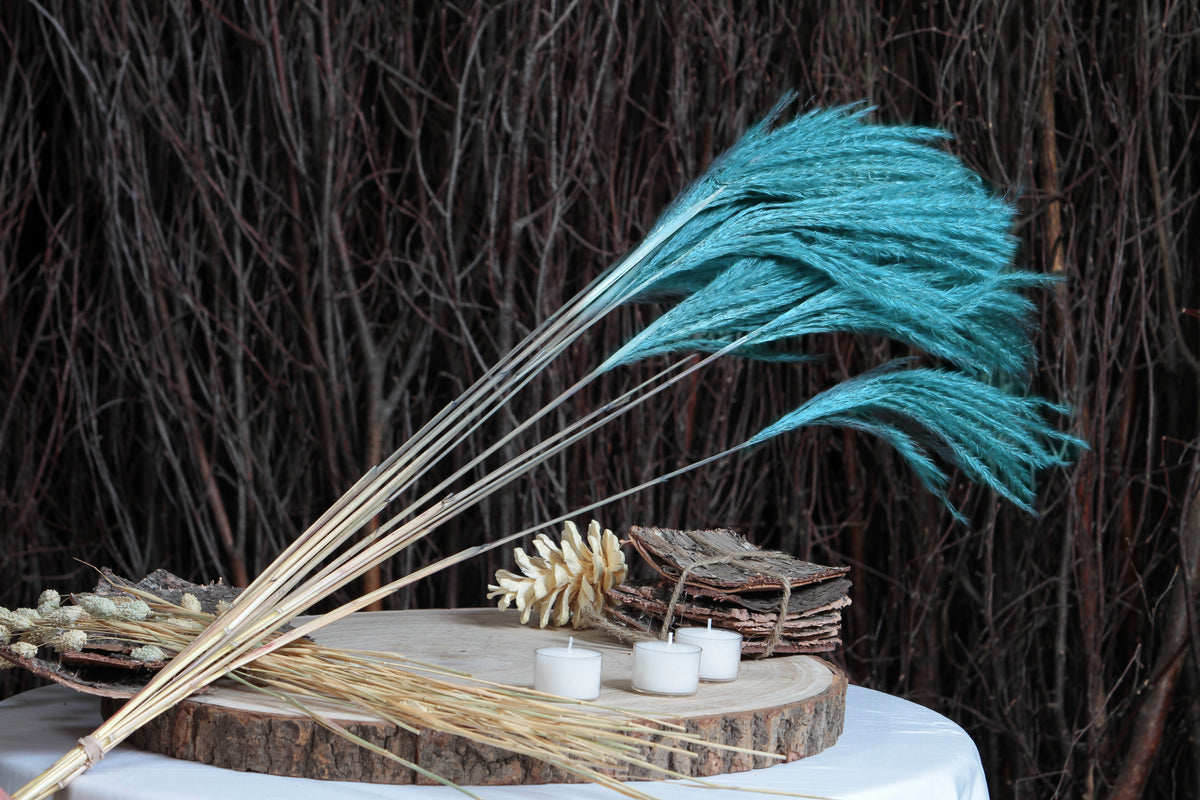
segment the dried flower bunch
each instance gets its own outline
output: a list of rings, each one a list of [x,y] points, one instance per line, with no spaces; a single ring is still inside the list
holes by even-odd
[[[546,761],[584,779],[605,785],[629,797],[648,797],[621,780],[627,773],[688,780],[702,787],[705,783],[653,762],[645,755],[649,745],[672,752],[674,758],[690,758],[702,749],[713,748],[782,759],[778,756],[731,745],[713,745],[700,736],[610,708],[601,716],[586,705],[524,689],[471,680],[461,673],[383,653],[360,654],[327,647],[302,639],[290,643],[229,674],[234,680],[270,695],[287,694],[293,707],[336,731],[339,724],[295,699],[304,696],[357,713],[373,713],[404,728],[437,730]],[[6,637],[13,626],[21,626],[19,641],[0,643],[0,665],[11,663],[4,653],[31,659],[41,647],[25,638],[64,633],[53,620],[63,621],[68,615],[75,627],[64,632],[125,642],[131,652],[155,653],[159,662],[184,650],[216,616],[203,611],[195,594],[184,593],[178,605],[128,586],[129,596],[76,595],[77,605],[63,606],[57,592],[44,592],[38,609],[0,610]],[[364,747],[443,783],[450,782],[383,748],[360,741]],[[616,538],[609,532],[611,548],[619,555]]]
[[[504,569],[496,571],[496,584],[489,585],[488,599],[499,598],[498,607],[503,610],[515,603],[523,624],[528,623],[534,612],[539,615],[539,628],[551,623],[559,627],[571,621],[575,628],[587,627],[588,611],[598,617],[602,614],[608,590],[622,582],[629,572],[617,536],[594,520],[589,525],[586,544],[576,526],[572,521],[565,522],[561,546],[544,533],[537,536],[532,543],[540,555],[531,557],[520,547],[514,548],[514,557],[523,576]]]
[[[193,615],[192,605],[199,612],[198,602],[193,595],[184,595],[183,607],[176,613],[164,607],[155,612],[145,600],[132,596],[108,596],[88,593],[70,596],[71,604],[64,604],[64,599],[55,589],[47,589],[39,595],[37,608],[0,609],[0,646],[6,646],[11,654],[22,659],[34,659],[46,647],[59,654],[78,653],[98,641],[105,643],[101,649],[112,652],[114,643],[118,645],[117,653],[137,662],[157,663],[166,660],[161,639],[173,644],[179,636],[194,636],[205,625]],[[9,659],[0,658],[0,670],[15,666]]]

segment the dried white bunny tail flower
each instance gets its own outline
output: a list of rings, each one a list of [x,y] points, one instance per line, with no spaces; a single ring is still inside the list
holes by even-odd
[[[85,612],[82,607],[73,605],[69,606],[61,606],[43,614],[43,620],[48,624],[62,628],[70,628],[76,625]]]
[[[159,647],[153,645],[145,645],[134,648],[129,655],[135,660],[142,662],[154,662],[167,660],[165,654]]]
[[[14,655],[24,658],[35,658],[38,650],[37,646],[27,642],[19,641],[10,645],[10,649]]]
[[[111,598],[95,595],[82,595],[77,598],[78,604],[82,606],[89,614],[100,619],[114,619],[117,615],[117,605]]]
[[[135,599],[121,602],[117,604],[117,616],[121,619],[129,621],[142,621],[148,619],[151,614],[151,609],[145,602],[139,599]]]
[[[61,653],[66,652],[77,652],[81,650],[86,646],[88,638],[86,632],[79,630],[65,630],[60,633],[51,640],[51,644],[56,651]]]
[[[56,590],[52,589],[45,589],[39,596],[37,604],[37,609],[40,615],[45,616],[61,606],[62,598]]]
[[[186,610],[193,613],[200,613],[202,610],[201,604],[198,598],[194,595],[190,593],[184,593],[181,598],[180,605]]]
[[[185,616],[177,616],[173,615],[161,620],[178,631],[190,632],[194,632],[203,630],[207,627],[205,623],[200,620]]]
[[[13,612],[9,625],[14,631],[27,631],[35,627],[41,622],[41,618],[35,609],[25,608],[18,608]]]
[[[217,604],[216,609],[218,615],[223,614],[230,609],[232,605],[229,601],[225,600],[219,600]]]
[[[39,626],[35,626],[28,631],[23,633],[22,640],[35,646],[39,646],[51,642],[60,631],[56,629]]]
[[[7,645],[11,639],[11,631],[6,625],[0,622],[0,645]]]

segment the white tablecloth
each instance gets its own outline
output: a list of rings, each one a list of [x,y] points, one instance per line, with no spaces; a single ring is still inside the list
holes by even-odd
[[[988,793],[976,745],[959,726],[929,709],[883,693],[852,686],[848,689],[844,732],[834,747],[798,762],[708,779],[718,785],[779,790],[841,800],[987,800]],[[322,800],[448,800],[465,796],[446,787],[396,786],[317,781],[238,772],[151,754],[122,745],[57,796],[63,800]],[[58,686],[48,686],[18,695],[0,703],[0,786],[13,793],[59,757],[100,723],[99,700]],[[589,798],[612,800],[617,794],[592,785],[485,787],[472,790],[487,800]],[[655,797],[670,800],[699,797],[705,800],[743,800],[754,795],[730,791],[704,791],[676,782],[636,783],[637,787]]]

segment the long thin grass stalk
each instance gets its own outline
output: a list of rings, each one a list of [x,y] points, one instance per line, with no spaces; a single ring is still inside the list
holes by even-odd
[[[90,735],[105,752],[155,716],[216,679],[357,610],[421,578],[527,534],[520,532],[480,547],[469,548],[322,615],[287,634],[272,638],[271,633],[307,609],[314,602],[353,581],[375,563],[397,552],[434,529],[436,525],[512,481],[606,421],[632,408],[632,393],[595,421],[585,418],[576,424],[585,430],[544,442],[529,455],[518,458],[516,468],[506,465],[500,477],[489,475],[461,494],[437,504],[384,535],[381,531],[369,547],[354,551],[354,557],[337,565],[336,569],[321,571],[310,583],[284,598],[270,568],[239,598],[228,611],[179,651],[164,670],[156,675],[138,697],[148,696],[143,707],[129,702]],[[316,547],[324,556],[352,536],[365,520],[363,512],[347,517],[351,522],[330,526],[320,524],[329,516],[338,521],[341,500],[309,532],[318,542]],[[47,771],[44,782],[48,786],[65,785],[89,766],[86,750],[81,744],[60,760],[61,772]],[[361,504],[373,509],[380,496],[394,489],[385,482],[381,487],[373,471],[358,482],[377,496],[365,498]],[[252,594],[257,585],[259,597],[274,597],[275,604],[260,615],[250,616],[248,610],[259,606]],[[42,791],[35,780],[14,795],[14,800],[44,796],[27,792]],[[686,369],[637,399],[643,401],[688,373]],[[286,570],[292,561],[283,557],[273,565]],[[693,370],[717,357],[720,353],[704,358]],[[205,648],[209,648],[207,662],[197,660]],[[156,683],[163,688],[149,696]],[[290,581],[286,588],[293,589],[297,581]]]
[[[292,593],[305,577],[384,509],[393,496],[402,491],[484,417],[503,405],[496,398],[506,399],[595,321],[625,299],[613,289],[677,227],[691,217],[684,216],[667,226],[535,331],[529,338],[378,467],[371,469],[253,582],[227,612],[183,648],[147,686],[91,734],[91,740],[105,752],[155,716],[230,671],[282,645],[267,643],[269,634],[330,593],[354,580],[369,567],[433,530],[437,524],[502,487],[570,443],[564,443],[507,471],[502,482],[485,478],[466,493],[439,501],[398,527],[382,526],[371,543],[354,553],[356,558],[325,574],[309,590]],[[55,787],[64,786],[91,766],[86,748],[80,744],[39,777],[13,795],[14,800],[43,797]],[[311,631],[367,604],[355,602],[308,625]],[[457,559],[438,562],[443,567],[467,557],[466,551]],[[486,402],[470,403],[477,396],[486,396]]]

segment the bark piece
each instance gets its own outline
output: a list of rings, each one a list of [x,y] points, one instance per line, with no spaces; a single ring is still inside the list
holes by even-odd
[[[835,649],[841,642],[839,637],[840,627],[840,623],[820,633],[804,637],[792,637],[784,636],[772,651],[779,655],[829,652]],[[630,606],[606,608],[605,613],[608,620],[637,631],[653,636],[657,636],[661,628],[662,617]],[[771,630],[764,635],[758,632],[743,633],[742,655],[761,655],[767,651]]]
[[[242,593],[243,589],[228,585],[221,580],[205,585],[198,585],[181,578],[166,570],[159,569],[143,578],[135,584],[134,588],[153,594],[172,604],[179,605],[185,593],[194,595],[200,603],[201,610],[210,614],[216,614],[218,604],[223,601],[231,602]],[[102,578],[92,593],[107,596],[128,596],[119,587],[127,585],[128,581],[116,575],[109,568],[101,568]]]
[[[710,616],[739,620],[748,620],[754,617],[773,620],[778,614],[782,601],[781,594],[775,593],[773,597],[731,597],[719,601],[703,595],[695,596],[686,589],[676,607],[676,615],[704,619]],[[788,603],[787,618],[797,620],[842,609],[851,603],[845,593],[850,585],[849,581],[839,580],[825,592],[823,586],[793,591]],[[608,597],[613,601],[665,613],[674,586],[661,581],[627,582],[608,591]]]
[[[667,580],[674,582],[688,569],[688,586],[735,593],[757,591],[768,588],[781,588],[785,580],[794,588],[847,574],[849,568],[824,566],[802,561],[787,553],[759,548],[734,531],[727,529],[685,531],[652,527],[632,526],[628,538],[642,557]]]
[[[0,657],[40,677],[63,685],[78,691],[103,697],[125,699],[131,697],[147,683],[152,672],[164,666],[165,661],[146,664],[131,659],[117,658],[100,654],[78,653],[67,654],[62,660],[40,657],[46,648],[40,649],[38,657],[26,658],[15,655],[9,646],[0,645]]]
[[[831,567],[805,562],[783,552],[760,549],[730,529],[690,531],[633,526],[628,537],[645,560],[661,575],[663,580],[623,584],[608,592],[609,599],[618,607],[605,610],[609,620],[640,631],[659,633],[670,611],[671,623],[713,624],[742,633],[744,654],[819,652],[833,650],[840,642],[841,609],[850,605],[848,567]],[[673,609],[670,599],[677,596]]]

